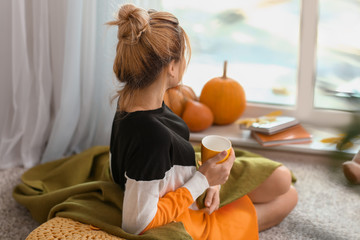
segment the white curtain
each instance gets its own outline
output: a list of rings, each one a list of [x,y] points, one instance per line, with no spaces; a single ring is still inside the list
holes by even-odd
[[[84,0],[80,1],[64,0],[0,0],[0,9],[0,80],[0,169],[22,166],[28,168],[40,163],[50,161],[82,151],[89,147],[96,145],[109,145],[111,126],[115,106],[110,104],[110,99],[115,92],[115,80],[112,69],[117,41],[116,36],[117,29],[105,26],[106,22],[113,20],[114,14],[120,5],[127,2],[131,2],[141,7],[161,9],[161,0],[152,1],[148,0],[126,1],[113,0],[109,1],[98,0]]]
[[[113,6],[96,0],[76,1],[16,0],[5,0],[0,2],[1,51],[0,64],[1,75],[0,90],[0,129],[1,133],[0,146],[0,169],[17,166],[32,167],[41,161],[46,162],[83,150],[94,145],[107,145],[109,141],[112,117],[114,109],[110,105],[109,99],[114,88],[112,70],[112,64],[115,51],[116,36],[111,30],[107,30],[104,23],[112,19]]]
[[[6,168],[19,165],[23,165],[27,167],[34,165],[39,161],[39,154],[44,147],[44,140],[49,133],[51,95],[53,84],[50,62],[50,41],[48,32],[49,28],[48,1],[35,2],[14,0],[12,1],[1,1],[1,20],[6,21],[7,25],[2,24],[2,37],[7,39],[2,40],[1,69],[1,127],[0,154],[1,168]]]
[[[112,14],[108,10],[113,9],[110,5],[102,4],[102,1],[71,1],[66,10],[67,16],[66,15],[64,58],[60,107],[56,113],[55,118],[50,134],[47,146],[42,157],[43,162],[52,160],[58,156],[66,155],[79,152],[93,145],[108,145],[109,143],[112,117],[114,109],[110,108],[109,101],[113,87],[112,66],[116,43],[116,35],[110,33],[104,24],[112,18]]]

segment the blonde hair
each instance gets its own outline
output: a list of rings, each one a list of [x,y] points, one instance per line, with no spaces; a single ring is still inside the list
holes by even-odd
[[[147,11],[131,4],[127,4],[120,7],[116,20],[106,23],[112,25],[118,26],[118,42],[116,50],[116,56],[114,61],[113,70],[119,82],[125,84],[124,87],[117,91],[117,95],[114,98],[120,97],[118,103],[118,110],[121,111],[132,102],[131,97],[135,91],[146,87],[150,85],[155,81],[166,66],[173,60],[178,61],[187,58],[187,63],[189,62],[191,53],[190,43],[187,35],[183,29],[179,24],[178,19],[170,13],[166,12],[158,12],[154,10]]]

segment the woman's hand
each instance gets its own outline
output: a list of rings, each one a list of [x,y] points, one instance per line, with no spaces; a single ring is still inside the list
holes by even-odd
[[[213,186],[208,188],[205,200],[205,207],[204,211],[205,211],[209,214],[210,214],[219,208],[220,200],[220,185],[216,185],[218,186]]]
[[[210,186],[220,185],[225,183],[227,180],[229,176],[232,166],[234,162],[235,158],[234,150],[231,147],[231,151],[229,156],[227,160],[219,164],[216,163],[220,161],[225,157],[226,157],[227,153],[228,152],[224,151],[211,158],[204,163],[200,166],[198,171],[200,171],[207,179]]]

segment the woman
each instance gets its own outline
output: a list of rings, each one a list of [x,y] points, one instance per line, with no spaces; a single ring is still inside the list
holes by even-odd
[[[258,239],[258,232],[278,224],[297,204],[297,193],[291,185],[291,173],[283,166],[276,168],[268,178],[253,191],[219,209],[219,186],[227,181],[235,158],[233,149],[228,160],[221,164],[215,163],[224,157],[225,152],[219,154],[196,169],[194,149],[189,142],[189,131],[185,123],[162,102],[166,90],[179,84],[186,66],[186,57],[190,57],[190,45],[187,35],[180,26],[176,17],[166,12],[147,11],[129,4],[121,7],[118,13],[118,19],[107,24],[118,26],[118,44],[113,68],[118,80],[125,85],[118,92],[118,108],[114,118],[110,148],[111,155],[110,163],[113,180],[121,186],[124,191],[122,228],[129,233],[140,234],[152,228],[176,221],[181,221],[189,234],[195,239]],[[205,208],[199,210],[194,202],[206,190]]]

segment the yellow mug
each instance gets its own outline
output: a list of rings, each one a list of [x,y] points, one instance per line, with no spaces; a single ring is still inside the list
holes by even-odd
[[[225,161],[226,161],[229,156],[231,149],[232,145],[230,140],[222,136],[216,135],[210,135],[205,137],[204,137],[201,142],[201,157],[202,163],[203,163],[209,159],[220,153],[225,150],[226,152],[227,150],[227,155],[223,159],[216,163],[221,163]]]

